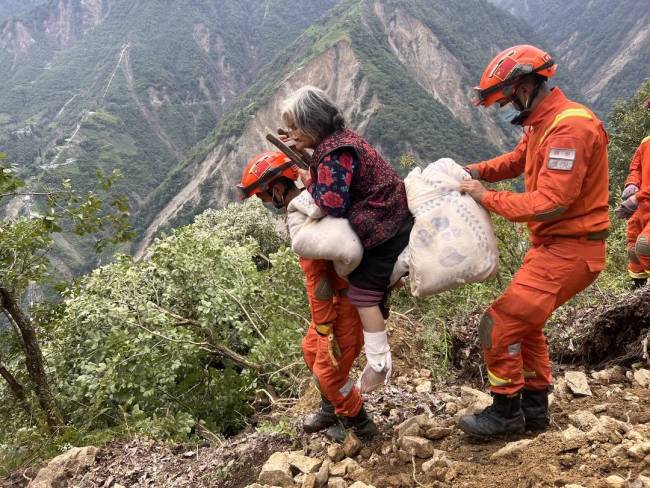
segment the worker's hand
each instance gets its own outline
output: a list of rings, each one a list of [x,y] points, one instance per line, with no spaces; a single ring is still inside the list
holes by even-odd
[[[468,165],[463,167],[463,169],[469,174],[471,178],[475,180],[479,180],[480,178],[477,170],[471,167],[471,165]]]
[[[637,185],[633,184],[628,184],[630,185],[627,185],[622,193],[621,198],[624,202],[626,200],[639,191],[639,187]]]
[[[480,204],[483,196],[487,191],[487,190],[479,181],[475,180],[468,180],[464,181],[461,181],[459,190],[463,193],[470,195],[474,200]]]
[[[615,214],[618,218],[625,219],[629,219],[634,213],[638,207],[638,202],[636,197],[637,196],[633,195],[628,198],[615,210]]]

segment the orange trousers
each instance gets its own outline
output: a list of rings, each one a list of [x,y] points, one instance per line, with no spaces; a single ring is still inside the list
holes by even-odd
[[[329,342],[328,337],[317,332],[313,322],[309,328],[303,340],[303,357],[308,367],[314,376],[320,391],[334,406],[337,415],[352,417],[359,412],[363,404],[361,394],[349,374],[353,364],[363,348],[363,328],[356,307],[350,304],[348,298],[340,298],[337,307],[337,317],[333,327],[334,334],[341,354],[336,358],[338,365],[338,370],[334,365],[329,352]]]
[[[629,259],[628,268],[629,274],[634,278],[650,278],[650,206],[644,204],[634,213],[628,222],[627,227],[628,259]]]
[[[553,237],[549,238],[533,238],[533,246],[526,255],[523,264],[504,293],[494,302],[481,319],[479,333],[487,366],[489,383],[494,394],[513,394],[525,387],[531,390],[547,390],[553,381],[547,343],[543,331],[546,322],[554,310],[591,284],[605,267],[606,247],[604,241]]]

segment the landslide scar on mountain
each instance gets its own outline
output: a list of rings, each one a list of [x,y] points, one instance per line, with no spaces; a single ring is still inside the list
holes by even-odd
[[[157,118],[138,97],[135,87],[134,77],[130,60],[130,50],[128,47],[124,53],[121,68],[126,80],[129,92],[140,112],[156,136],[170,152],[176,160],[180,161],[182,157],[181,153],[162,128]]]

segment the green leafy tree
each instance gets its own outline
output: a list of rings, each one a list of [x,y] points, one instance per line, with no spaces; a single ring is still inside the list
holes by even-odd
[[[610,177],[611,200],[616,203],[623,188],[624,182],[628,175],[629,165],[633,155],[643,138],[650,135],[650,112],[642,103],[650,94],[650,80],[646,80],[635,95],[629,99],[617,103],[610,117],[611,135],[611,140],[609,148]]]
[[[56,404],[47,374],[37,330],[27,308],[23,307],[22,296],[29,286],[44,284],[53,277],[48,254],[53,244],[53,235],[68,226],[77,235],[96,234],[95,246],[99,250],[103,249],[107,244],[121,242],[132,237],[128,227],[128,204],[124,197],[116,196],[106,199],[114,181],[119,178],[119,174],[106,175],[98,173],[100,194],[92,191],[82,194],[75,191],[67,180],[59,188],[28,189],[1,154],[0,159],[0,197],[5,201],[14,198],[27,198],[26,215],[4,218],[0,223],[0,307],[15,332],[11,337],[16,341],[23,356],[27,374],[41,410],[50,429],[62,423],[63,417]],[[13,373],[3,364],[0,354],[0,374],[9,386],[9,390],[26,411],[31,411],[25,388]],[[31,209],[33,206],[43,210],[43,214]]]

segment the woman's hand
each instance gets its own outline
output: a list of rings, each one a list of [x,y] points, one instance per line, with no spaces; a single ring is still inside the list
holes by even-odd
[[[480,204],[483,196],[487,191],[487,190],[479,181],[475,180],[468,180],[464,181],[461,181],[459,190],[463,193],[470,195],[476,202]]]

